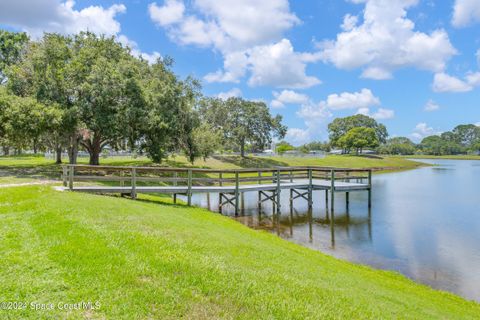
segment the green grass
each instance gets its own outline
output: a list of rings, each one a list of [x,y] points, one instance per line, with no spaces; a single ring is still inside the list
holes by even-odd
[[[0,189],[0,301],[20,301],[44,303],[72,303],[82,301],[100,301],[101,309],[92,311],[76,310],[65,312],[59,310],[45,311],[0,311],[0,318],[44,319],[51,318],[84,319],[162,319],[175,318],[196,319],[421,319],[475,319],[480,313],[480,306],[449,293],[440,292],[415,283],[396,273],[374,270],[368,267],[348,263],[286,241],[266,232],[252,230],[229,218],[198,208],[68,192],[57,192],[46,186]]]
[[[424,155],[413,155],[409,156],[403,156],[401,157],[412,159],[442,159],[461,160],[480,160],[480,156],[476,155],[446,155],[442,156]]]
[[[250,157],[242,158],[238,156],[222,156],[210,158],[205,161],[201,159],[195,162],[194,167],[218,169],[259,168],[267,168],[277,166],[327,166],[357,168],[382,168],[385,170],[399,170],[415,168],[424,164],[399,157],[374,158],[345,155],[332,155],[325,158],[264,157]],[[0,184],[17,183],[42,180],[59,179],[61,172],[60,166],[54,164],[53,160],[40,156],[24,155],[26,156],[16,156],[0,157]],[[147,166],[154,165],[148,158],[144,157],[135,158],[129,157],[112,157],[101,159],[101,164],[108,165],[124,165]],[[183,155],[169,158],[161,166],[180,167],[192,167]],[[88,158],[79,158],[79,163],[88,163]]]

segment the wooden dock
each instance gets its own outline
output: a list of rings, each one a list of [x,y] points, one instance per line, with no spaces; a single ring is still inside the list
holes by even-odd
[[[372,174],[371,169],[354,169],[319,167],[283,167],[252,169],[222,170],[187,168],[145,167],[72,165],[64,165],[62,177],[65,189],[73,191],[106,194],[117,194],[128,195],[135,199],[139,193],[149,193],[172,194],[175,203],[178,194],[185,195],[190,206],[193,193],[219,193],[219,211],[222,212],[222,207],[228,204],[234,206],[236,216],[239,211],[240,194],[247,192],[258,192],[260,207],[263,202],[268,201],[272,202],[277,214],[280,214],[280,193],[284,190],[290,190],[290,206],[295,199],[301,198],[307,201],[310,209],[313,204],[312,191],[317,190],[325,190],[325,200],[328,204],[330,193],[330,208],[333,213],[335,193],[346,192],[346,205],[349,206],[349,193],[356,191],[368,191],[368,207],[371,208]]]

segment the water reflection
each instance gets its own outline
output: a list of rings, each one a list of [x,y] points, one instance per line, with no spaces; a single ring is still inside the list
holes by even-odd
[[[436,288],[451,291],[470,299],[480,301],[480,219],[480,192],[478,186],[480,179],[480,162],[442,160],[434,162],[440,166],[422,168],[410,171],[376,175],[373,180],[373,208],[368,210],[366,192],[351,192],[347,203],[346,193],[336,193],[335,198],[335,212],[329,211],[326,191],[313,191],[313,208],[309,210],[307,201],[301,198],[295,199],[291,208],[289,191],[281,192],[280,216],[274,215],[275,209],[269,200],[258,206],[258,193],[243,193],[240,206],[242,214],[236,219],[253,228],[270,231],[288,240],[337,257],[383,269],[398,271],[411,278]],[[218,194],[195,195],[193,203],[218,211]],[[222,213],[233,216],[234,210],[232,206],[225,206]]]

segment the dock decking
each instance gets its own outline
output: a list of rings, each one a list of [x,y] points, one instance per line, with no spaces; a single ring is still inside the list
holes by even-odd
[[[327,202],[329,192],[331,201],[330,208],[334,211],[334,197],[336,192],[345,192],[347,205],[349,201],[349,192],[358,191],[368,191],[368,206],[371,207],[371,177],[372,171],[368,169],[356,169],[313,167],[283,167],[255,169],[221,170],[180,168],[98,166],[76,165],[65,165],[63,169],[63,180],[65,188],[72,191],[107,194],[127,194],[135,199],[138,193],[151,193],[172,194],[175,202],[177,194],[186,195],[188,205],[191,205],[191,198],[193,193],[219,193],[219,212],[223,206],[229,204],[233,205],[238,215],[239,195],[245,192],[259,192],[259,203],[266,201],[272,201],[278,213],[280,212],[280,191],[285,190],[290,190],[290,202],[301,197],[307,201],[310,209],[313,203],[312,190],[325,190]],[[76,182],[88,183],[76,186]]]

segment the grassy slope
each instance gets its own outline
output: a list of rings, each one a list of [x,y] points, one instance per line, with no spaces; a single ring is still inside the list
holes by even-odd
[[[73,311],[67,314],[59,311],[0,311],[0,319],[9,316],[35,319],[48,317],[133,319],[138,318],[212,318],[365,319],[395,318],[428,319],[476,318],[480,313],[480,306],[450,294],[439,292],[413,282],[395,273],[380,271],[338,260],[315,251],[288,242],[268,233],[252,230],[230,219],[202,209],[67,192],[57,192],[46,186],[0,189],[0,301],[73,302],[99,300],[103,306],[97,311]]]
[[[423,155],[413,155],[409,156],[401,156],[405,158],[416,159],[442,159],[461,160],[480,160],[480,156],[474,155],[449,155],[441,156]]]

